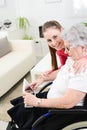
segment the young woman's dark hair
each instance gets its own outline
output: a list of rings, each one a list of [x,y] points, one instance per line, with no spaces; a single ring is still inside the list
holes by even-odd
[[[55,28],[60,30],[60,32],[62,27],[60,23],[54,20],[50,21],[49,21],[45,23],[44,24],[42,27],[42,33],[44,37],[44,32],[49,28],[55,27]],[[55,70],[59,69],[58,68],[56,54],[56,50],[48,45],[49,47],[51,58],[52,69]]]

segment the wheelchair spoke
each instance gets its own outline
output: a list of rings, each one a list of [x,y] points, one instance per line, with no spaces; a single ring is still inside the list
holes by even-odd
[[[74,123],[70,125],[69,125],[62,129],[63,130],[87,130],[87,121],[81,121],[83,122]]]

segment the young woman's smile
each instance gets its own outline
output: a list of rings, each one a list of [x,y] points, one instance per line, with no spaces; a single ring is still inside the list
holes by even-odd
[[[50,27],[52,28],[48,28],[44,33],[44,37],[47,41],[47,42],[49,45],[50,46],[53,48],[55,48],[57,50],[62,50],[60,49],[64,48],[64,43],[60,36],[61,34],[61,30],[54,28],[56,27]]]

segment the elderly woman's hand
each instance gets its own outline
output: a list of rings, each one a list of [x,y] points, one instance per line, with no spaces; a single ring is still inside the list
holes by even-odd
[[[25,106],[36,106],[36,103],[38,99],[35,95],[32,94],[27,92],[23,92],[23,94],[24,102]]]
[[[82,58],[76,61],[75,62],[73,66],[75,74],[80,73],[85,71],[87,67],[87,59],[86,58]]]

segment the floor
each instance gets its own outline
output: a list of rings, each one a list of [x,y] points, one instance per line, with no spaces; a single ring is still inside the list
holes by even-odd
[[[8,123],[3,121],[0,121],[0,130],[6,130]]]

